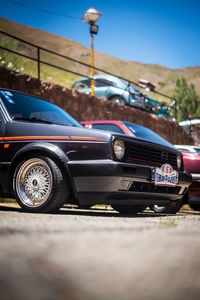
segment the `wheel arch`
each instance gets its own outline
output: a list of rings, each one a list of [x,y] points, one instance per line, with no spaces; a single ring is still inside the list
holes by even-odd
[[[113,94],[108,97],[107,100],[112,101],[113,98],[117,98],[117,97],[121,98],[124,102],[124,105],[128,105],[128,103],[127,99],[124,94],[116,93],[117,94]]]
[[[9,189],[12,195],[13,193],[13,181],[14,175],[16,168],[20,162],[27,158],[38,156],[43,156],[47,157],[51,159],[59,166],[62,171],[63,175],[66,180],[68,180],[70,187],[70,196],[69,198],[76,202],[77,200],[77,196],[75,186],[68,167],[68,162],[69,160],[67,156],[60,148],[55,145],[48,143],[31,143],[20,149],[15,155],[11,163],[11,165],[9,171]]]
[[[124,94],[117,93],[115,94],[113,94],[109,95],[107,99],[110,100],[114,97],[119,97],[123,98],[126,103],[126,100],[124,96],[122,95]]]

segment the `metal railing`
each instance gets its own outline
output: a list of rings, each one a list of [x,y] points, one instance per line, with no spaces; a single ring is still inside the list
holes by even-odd
[[[71,70],[68,69],[64,67],[61,67],[52,63],[45,61],[41,59],[41,51],[43,51],[47,53],[55,55],[56,57],[68,60],[74,63],[77,63],[90,69],[92,67],[88,64],[83,62],[67,56],[37,45],[5,32],[0,30],[0,34],[2,34],[34,48],[36,49],[36,54],[37,52],[36,58],[29,55],[27,55],[0,45],[0,49],[1,49],[8,52],[25,58],[33,61],[37,63],[37,75],[38,79],[41,79],[41,64],[63,71],[82,77],[86,77],[91,80],[90,76],[85,75],[81,73]],[[140,88],[142,87],[139,84],[135,82],[120,76],[94,66],[94,70],[110,75],[115,76],[121,79],[126,81],[130,85],[132,84]],[[175,119],[177,119],[177,103],[176,99],[165,94],[158,92],[154,90],[155,91],[150,91],[158,95],[162,96],[171,100],[173,100],[173,106],[171,106],[171,109],[174,109]]]

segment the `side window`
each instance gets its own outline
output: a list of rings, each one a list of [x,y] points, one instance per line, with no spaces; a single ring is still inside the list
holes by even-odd
[[[90,80],[88,79],[89,80],[84,80],[76,83],[73,88],[76,90],[78,90],[90,88],[91,84],[90,85]]]
[[[119,133],[124,134],[124,133],[117,125],[111,124],[93,124],[92,127],[94,129],[98,129],[107,131]]]
[[[112,81],[107,80],[103,79],[95,79],[95,86],[98,87],[106,87],[113,86],[114,85]]]

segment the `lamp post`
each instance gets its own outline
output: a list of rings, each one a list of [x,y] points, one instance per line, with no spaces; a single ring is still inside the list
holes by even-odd
[[[91,46],[91,95],[93,96],[95,95],[94,86],[94,56],[93,39],[93,34],[97,34],[98,30],[98,26],[94,23],[99,19],[102,14],[95,9],[93,8],[89,8],[85,13],[82,18],[83,21],[87,22],[90,26],[90,30]]]

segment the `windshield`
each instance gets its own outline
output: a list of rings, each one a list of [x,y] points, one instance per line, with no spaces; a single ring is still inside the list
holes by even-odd
[[[131,91],[129,92],[133,92],[133,93],[138,95],[141,96],[142,96],[142,93],[131,83],[127,81],[123,80],[122,80],[126,85],[125,89]]]
[[[20,120],[32,122],[37,122],[62,125],[70,126],[83,127],[79,123],[63,110],[57,106],[49,102],[42,100],[38,98],[17,92],[12,91],[0,90],[0,95],[3,102],[10,116],[14,120]]]
[[[173,146],[154,132],[147,128],[139,125],[127,122],[123,122],[134,135],[135,136],[137,137],[146,139],[151,141],[154,142],[165,145],[166,146]]]
[[[196,148],[195,146],[194,150],[199,154],[200,154],[200,148]]]

